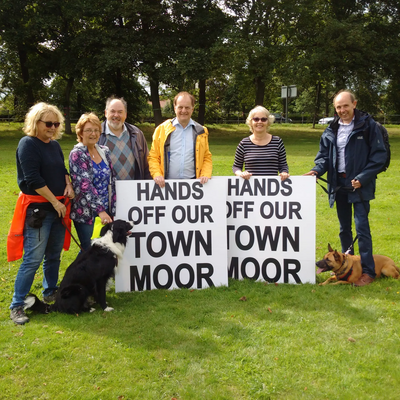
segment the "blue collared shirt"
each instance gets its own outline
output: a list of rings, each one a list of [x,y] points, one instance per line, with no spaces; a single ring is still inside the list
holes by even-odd
[[[184,129],[176,117],[172,120],[172,124],[176,129],[171,133],[170,142],[170,150],[168,154],[169,160],[169,167],[167,179],[191,179],[195,177],[194,154],[193,128],[195,125],[192,118]]]
[[[107,135],[111,135],[117,137],[111,130],[109,127],[108,123],[106,121],[105,126],[105,134]],[[128,133],[127,128],[125,124],[125,122],[123,126],[124,128],[119,138],[122,138],[122,136]]]

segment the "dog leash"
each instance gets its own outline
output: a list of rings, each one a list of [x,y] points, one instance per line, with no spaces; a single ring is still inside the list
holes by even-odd
[[[325,179],[321,177],[316,176],[317,178],[316,183],[329,195],[337,193],[342,187],[343,186],[337,186],[334,191],[328,191],[327,188],[326,188],[319,183],[318,181],[321,180],[326,183],[328,184],[329,182]]]
[[[328,182],[326,179],[319,177],[318,176],[316,181],[317,183],[328,195],[337,193],[340,189],[346,190],[349,191],[355,191],[359,194],[360,200],[363,205],[367,215],[368,215],[368,211],[363,198],[361,191],[357,189],[351,187],[337,186],[334,191],[330,192],[323,186],[318,182],[318,180],[322,180],[324,182],[328,184]],[[349,254],[353,251],[355,242],[358,240],[358,235],[357,233],[352,243],[349,247],[345,253],[345,254]]]
[[[347,254],[351,254],[351,253],[353,250],[355,242],[358,240],[358,236],[357,234],[353,241],[351,245],[349,247],[345,253],[347,256]]]
[[[64,222],[64,221],[63,217],[60,217],[61,219],[62,224],[66,229],[74,241],[83,253],[85,251],[81,246],[72,233],[68,226]],[[65,197],[65,201],[64,205],[67,206],[70,201],[70,200],[66,195]]]

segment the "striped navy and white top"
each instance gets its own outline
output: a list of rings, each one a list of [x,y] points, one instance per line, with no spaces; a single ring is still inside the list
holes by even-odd
[[[246,170],[255,176],[272,175],[276,175],[282,172],[289,172],[286,157],[286,151],[282,139],[277,136],[272,136],[271,141],[266,145],[260,146],[255,144],[247,137],[241,140],[236,150],[234,162],[232,169],[234,174],[237,171],[242,171],[244,166]]]

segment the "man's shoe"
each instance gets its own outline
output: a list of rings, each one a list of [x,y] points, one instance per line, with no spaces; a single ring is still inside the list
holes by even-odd
[[[374,282],[374,278],[365,273],[363,273],[361,277],[355,282],[354,281],[353,286],[355,286],[359,287],[368,285],[373,282]]]
[[[29,322],[29,318],[27,317],[23,306],[19,306],[11,310],[10,317],[14,323],[21,325],[25,324],[25,323]]]
[[[48,304],[51,303],[53,303],[56,299],[57,290],[55,290],[51,295],[47,296],[43,296],[43,301]]]

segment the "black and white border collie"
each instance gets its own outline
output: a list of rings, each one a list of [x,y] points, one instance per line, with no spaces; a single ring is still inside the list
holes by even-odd
[[[117,220],[106,225],[101,229],[100,238],[93,240],[90,249],[84,252],[80,253],[76,259],[67,269],[56,295],[55,304],[49,305],[42,302],[33,294],[29,294],[25,301],[25,309],[46,313],[54,311],[71,314],[77,314],[88,311],[93,311],[89,303],[88,298],[93,297],[96,303],[100,304],[104,311],[111,311],[114,309],[106,304],[106,286],[109,279],[114,277],[115,268],[117,267],[123,256],[127,241],[127,237],[131,234],[133,223],[121,220]]]

